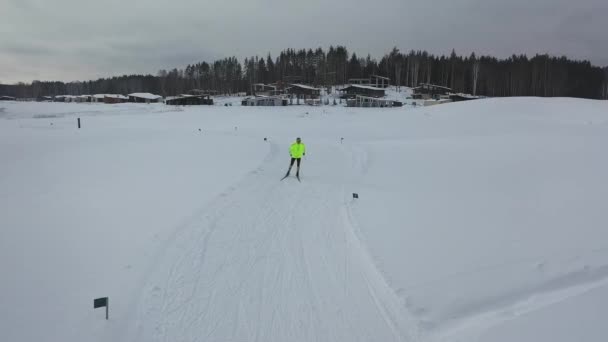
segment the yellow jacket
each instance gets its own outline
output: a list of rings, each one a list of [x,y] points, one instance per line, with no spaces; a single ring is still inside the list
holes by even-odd
[[[290,154],[292,158],[296,158],[297,159],[302,158],[303,155],[305,155],[305,146],[303,143],[299,143],[295,142],[290,146]]]

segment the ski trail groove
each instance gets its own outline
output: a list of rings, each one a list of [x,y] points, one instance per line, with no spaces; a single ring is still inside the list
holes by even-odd
[[[250,174],[229,195],[222,197],[187,228],[179,233],[149,278],[139,309],[138,328],[129,340],[144,341],[415,341],[415,334],[410,334],[415,326],[372,262],[356,236],[344,199],[344,187],[335,185],[321,184],[305,180],[301,183],[291,179],[279,182],[280,171],[271,174],[264,169],[281,170],[282,161],[276,159],[276,153],[271,153],[265,164]],[[338,148],[329,146],[314,156],[325,177],[339,178],[347,168],[347,156]],[[309,170],[316,166],[311,162]]]

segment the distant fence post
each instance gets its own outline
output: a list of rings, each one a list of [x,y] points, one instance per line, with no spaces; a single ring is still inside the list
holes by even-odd
[[[82,128],[81,127],[81,122],[80,118],[77,118],[78,129]]]

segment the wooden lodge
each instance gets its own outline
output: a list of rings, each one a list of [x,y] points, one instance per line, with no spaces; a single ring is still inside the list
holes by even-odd
[[[376,75],[371,75],[370,78],[370,85],[375,87],[378,88],[386,88],[390,86],[390,78]]]
[[[81,95],[80,96],[76,96],[73,101],[73,102],[84,103],[88,103],[92,102],[93,95]]]
[[[352,78],[348,79],[348,81],[349,84],[358,85],[369,85],[370,83],[370,78]]]
[[[103,103],[105,98],[106,94],[94,94],[92,97],[92,102],[99,103]]]
[[[126,103],[130,99],[126,96],[117,94],[106,94],[103,98],[103,103],[108,104]]]
[[[470,95],[471,94],[465,94],[460,93],[456,94],[450,94],[449,97],[452,102],[457,102],[473,100],[481,98],[482,97]]]
[[[165,102],[166,105],[183,105],[181,106],[190,105],[212,105],[214,104],[213,100],[210,95],[196,95],[182,94],[182,95],[172,98],[167,99]]]
[[[376,75],[372,75],[368,78],[352,78],[348,80],[348,83],[352,85],[361,85],[370,86],[378,88],[385,88],[389,87],[390,83],[390,78]]]
[[[309,99],[319,99],[320,95],[321,89],[306,85],[300,84],[292,84],[285,89],[286,94],[290,95],[292,98],[308,100]]]
[[[436,99],[442,96],[446,96],[452,93],[452,89],[447,87],[431,84],[426,83],[422,83],[417,87],[413,88],[413,99],[427,99],[434,98]]]
[[[133,93],[128,95],[129,101],[129,102],[138,103],[157,103],[161,101],[162,97],[158,95],[156,95],[149,93]]]
[[[341,89],[342,93],[341,98],[347,98],[353,99],[357,96],[362,96],[379,98],[385,96],[385,89],[364,85],[352,84],[348,86]]]
[[[287,98],[280,96],[256,96],[254,97],[249,97],[242,100],[242,105],[245,106],[286,106],[290,103]]]
[[[355,98],[347,99],[347,107],[372,107],[376,108],[381,107],[379,108],[394,107],[402,107],[402,102],[372,97],[356,95]]]
[[[284,92],[281,88],[280,90],[278,85],[269,84],[257,83],[258,84],[253,84],[253,93],[247,95],[254,95],[273,96],[280,95],[284,93]]]

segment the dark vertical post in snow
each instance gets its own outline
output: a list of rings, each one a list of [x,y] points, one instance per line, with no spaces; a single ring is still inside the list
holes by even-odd
[[[109,320],[109,298],[107,298],[106,303],[106,320]]]
[[[81,127],[81,122],[80,118],[77,118],[78,129],[82,128]]]

